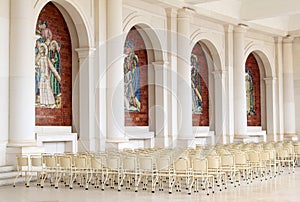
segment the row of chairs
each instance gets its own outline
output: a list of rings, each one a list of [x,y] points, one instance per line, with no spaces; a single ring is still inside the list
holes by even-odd
[[[25,183],[28,188],[33,176],[37,176],[37,185],[44,187],[47,179],[52,187],[58,188],[60,183],[73,189],[75,182],[81,187],[88,189],[90,184],[103,190],[109,185],[112,189],[117,188],[119,192],[124,186],[126,190],[133,188],[137,192],[140,187],[144,190],[148,189],[150,183],[153,194],[158,187],[159,192],[167,188],[169,193],[172,193],[175,187],[177,191],[181,191],[184,186],[190,195],[194,188],[194,192],[199,192],[199,187],[206,191],[207,195],[214,193],[215,185],[221,189],[227,189],[228,182],[234,184],[234,186],[240,185],[242,180],[250,183],[257,178],[264,179],[275,177],[277,173],[282,173],[286,170],[294,172],[294,168],[298,161],[299,157],[297,150],[300,146],[297,142],[273,142],[271,143],[245,143],[210,146],[205,147],[168,149],[163,148],[141,149],[134,150],[130,149],[122,151],[111,151],[95,153],[83,153],[73,154],[69,153],[59,154],[49,154],[26,156],[27,155],[17,156],[17,161],[18,173],[15,182],[19,176],[25,175]]]

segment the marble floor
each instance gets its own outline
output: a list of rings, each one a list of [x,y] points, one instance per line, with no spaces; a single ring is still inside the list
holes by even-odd
[[[149,190],[146,191],[140,190],[136,193],[132,190],[123,190],[120,192],[108,188],[103,191],[90,186],[89,190],[85,190],[82,188],[76,187],[72,190],[60,186],[58,190],[46,185],[42,190],[40,187],[36,187],[33,182],[29,188],[25,188],[24,184],[17,184],[16,187],[8,186],[0,186],[0,202],[81,202],[91,202],[95,201],[114,202],[146,202],[150,201],[161,202],[190,202],[195,201],[208,202],[252,202],[256,201],[271,202],[296,202],[300,201],[300,170],[299,166],[293,174],[284,173],[276,177],[262,182],[257,179],[249,185],[244,182],[240,186],[235,188],[230,184],[227,190],[219,191],[217,189],[215,193],[208,196],[203,192],[187,194],[186,190],[179,192],[174,192],[170,194],[166,191],[161,192],[157,191],[153,193]]]

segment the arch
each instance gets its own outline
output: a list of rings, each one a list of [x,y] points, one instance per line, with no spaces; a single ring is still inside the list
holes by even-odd
[[[272,60],[269,58],[273,58],[270,52],[263,47],[260,46],[256,44],[250,44],[250,46],[246,48],[244,62],[245,64],[246,60],[251,53],[254,53],[254,55],[256,59],[258,62],[259,63],[263,64],[258,66],[261,68],[263,67],[263,69],[260,69],[261,73],[265,73],[261,75],[263,75],[266,77],[271,78],[276,76],[274,65],[274,61],[270,61]]]
[[[213,131],[215,130],[217,136],[221,135],[220,128],[222,124],[217,117],[216,113],[215,112],[223,109],[220,108],[224,105],[223,104],[216,101],[217,100],[222,100],[225,95],[224,86],[222,86],[222,82],[218,82],[221,81],[214,78],[216,78],[216,74],[223,74],[222,69],[223,71],[223,65],[222,65],[220,53],[214,43],[211,39],[198,33],[199,34],[195,36],[192,41],[191,52],[196,43],[200,43],[203,49],[207,61],[208,73],[208,91],[209,101],[208,106],[209,110],[208,112],[209,122],[208,127],[209,125],[209,130]],[[216,89],[221,89],[221,94],[217,93]],[[193,40],[197,40],[196,42]]]
[[[78,77],[80,72],[79,70],[81,65],[79,61],[80,54],[73,50],[92,49],[94,46],[94,41],[92,25],[91,24],[83,10],[81,10],[80,6],[73,2],[68,1],[64,0],[51,0],[53,1],[45,0],[38,0],[34,5],[33,9],[34,15],[34,20],[36,24],[40,13],[44,7],[47,3],[51,2],[55,5],[62,15],[68,27],[71,40],[72,52],[72,107],[72,131],[77,132],[82,131],[79,126],[82,125],[79,120],[84,120],[79,116],[83,116],[79,112],[82,107],[80,100],[80,85]],[[86,109],[82,111],[87,111]],[[32,29],[35,30],[35,27]],[[80,137],[80,134],[77,135]]]
[[[276,118],[271,114],[274,112],[275,108],[273,103],[276,92],[273,91],[272,87],[267,87],[265,81],[264,83],[264,79],[269,78],[276,78],[275,68],[275,64],[273,60],[272,51],[266,48],[254,43],[249,43],[246,47],[244,64],[251,53],[253,54],[258,64],[260,75],[261,82],[260,83],[260,92],[261,114],[261,125],[262,129],[267,131],[267,134],[277,130],[273,128],[275,126],[271,123],[273,123]]]
[[[154,55],[153,61],[167,61],[167,56],[164,56],[163,51],[162,42],[159,36],[163,36],[164,30],[158,30],[160,29],[155,30],[146,19],[141,16],[138,16],[133,13],[133,16],[129,15],[125,20],[124,24],[123,31],[126,37],[129,31],[130,31],[132,27],[136,27],[144,40],[145,44],[147,50],[153,50]],[[126,19],[129,18],[130,16],[130,19]]]
[[[258,56],[255,55],[255,53],[251,53],[247,58],[245,65],[245,78],[246,90],[247,118],[247,126],[261,126],[261,115],[265,113],[261,113],[261,106],[263,98],[261,91],[263,90],[263,86],[261,77],[264,75],[264,72],[260,66],[261,66]]]
[[[192,98],[192,120],[193,126],[209,126],[209,101],[210,99],[208,95],[209,91],[208,91],[210,79],[209,78],[209,67],[210,63],[207,62],[207,58],[209,57],[207,51],[208,53],[207,47],[201,42],[195,43],[195,45],[191,53],[191,76]]]
[[[199,31],[196,31],[196,32],[192,34],[191,39],[192,39],[190,49],[189,51],[191,52],[195,44],[199,42],[199,41],[204,44],[207,48],[208,51],[207,52],[209,56],[210,56],[212,61],[214,61],[214,69],[210,70],[213,71],[218,71],[223,70],[224,66],[224,61],[223,63],[221,52],[222,54],[221,47],[219,47],[215,44],[222,44],[221,42],[217,42],[218,39],[206,34]]]
[[[141,36],[145,45],[146,50],[147,54],[148,64],[148,116],[148,128],[150,131],[154,131],[157,137],[161,134],[166,133],[166,124],[165,126],[166,115],[163,102],[165,102],[163,94],[163,89],[168,87],[165,86],[166,82],[160,74],[168,74],[166,64],[167,66],[167,54],[165,57],[162,48],[162,44],[159,35],[161,31],[152,29],[150,25],[143,22],[141,22],[134,24],[131,22],[137,22],[137,18],[133,17],[132,21],[125,24],[124,31],[126,37],[132,28],[134,26]],[[141,20],[143,19],[139,18]]]
[[[93,47],[94,42],[93,40],[91,27],[88,22],[89,22],[84,14],[74,3],[63,0],[51,0],[53,1],[45,0],[39,0],[34,6],[34,20],[36,23],[40,12],[47,3],[52,2],[60,11],[64,17],[69,28],[72,42],[72,44],[74,48],[79,47]]]

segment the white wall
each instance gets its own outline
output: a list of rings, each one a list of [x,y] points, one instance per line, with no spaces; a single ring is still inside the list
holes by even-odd
[[[299,106],[300,100],[300,39],[299,37],[294,39],[293,48],[293,52],[294,72],[294,76],[295,100],[295,114],[296,114],[295,118],[296,126],[296,131],[299,135],[300,133],[300,116],[296,116],[298,115],[300,114],[300,104]]]
[[[0,137],[0,166],[5,164],[6,149],[6,145],[8,138],[8,121],[9,99],[9,78],[8,80],[9,72],[9,10],[10,0],[0,0],[0,28],[1,26],[0,33],[0,45],[1,43],[0,50],[0,92],[1,96],[0,103],[0,130],[1,128]]]

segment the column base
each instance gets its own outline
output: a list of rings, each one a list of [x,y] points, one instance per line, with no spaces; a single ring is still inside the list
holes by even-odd
[[[105,148],[105,150],[121,150],[125,148],[129,148],[128,145],[129,142],[128,138],[127,138],[123,137],[125,138],[120,138],[106,139]]]
[[[37,146],[36,143],[31,142],[29,143],[11,143],[7,144],[6,151],[6,165],[16,165],[16,156],[19,155],[39,155],[45,152],[44,147],[40,146]]]
[[[195,138],[179,138],[175,140],[174,139],[173,146],[173,147],[180,148],[196,148],[196,145],[203,145],[206,143],[202,141],[205,139]]]
[[[145,148],[153,148],[154,146],[154,137],[153,132],[149,132],[149,136],[144,136],[146,137],[140,136],[134,136],[126,137],[123,139],[110,139],[106,140],[106,149],[121,150],[128,148],[132,149]]]
[[[295,133],[285,133],[283,139],[284,140],[298,141],[299,139],[299,134]]]
[[[0,166],[6,165],[6,150],[7,142],[5,141],[1,142],[0,143]]]

